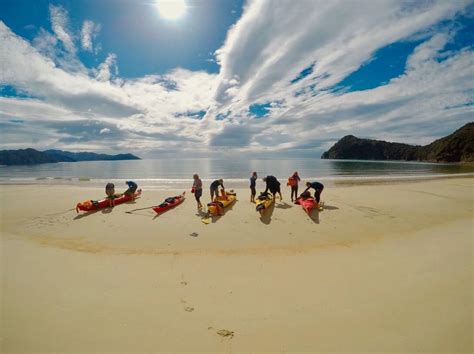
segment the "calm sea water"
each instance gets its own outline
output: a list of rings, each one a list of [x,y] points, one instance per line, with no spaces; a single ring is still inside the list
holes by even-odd
[[[150,159],[148,160],[118,161],[94,161],[67,163],[44,164],[28,166],[0,166],[0,183],[36,183],[65,184],[78,183],[82,185],[101,186],[108,181],[121,183],[125,180],[131,179],[136,181],[142,186],[166,188],[178,184],[189,184],[195,172],[205,181],[221,178],[233,183],[238,187],[246,185],[252,171],[257,171],[260,178],[270,174],[275,176],[284,182],[294,171],[298,171],[303,180],[318,180],[327,181],[380,178],[405,178],[432,177],[456,174],[474,174],[474,166],[407,162],[352,161],[309,159],[258,160],[214,159]]]

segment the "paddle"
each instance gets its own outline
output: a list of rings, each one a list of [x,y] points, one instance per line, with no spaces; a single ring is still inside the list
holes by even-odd
[[[138,211],[152,208],[156,206],[157,205],[152,205],[154,206],[150,206],[142,208],[135,209],[128,211],[124,212],[127,213],[131,213],[135,211]]]

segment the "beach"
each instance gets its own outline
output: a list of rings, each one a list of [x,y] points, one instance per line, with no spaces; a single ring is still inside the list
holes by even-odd
[[[473,352],[473,241],[474,177],[376,183],[333,184],[323,191],[324,210],[307,215],[300,206],[291,203],[289,189],[283,187],[283,201],[279,201],[261,217],[250,202],[248,189],[236,189],[237,201],[208,225],[202,223],[192,194],[187,190],[185,203],[158,216],[150,209],[131,211],[159,204],[168,196],[179,194],[184,190],[143,189],[143,195],[134,201],[92,213],[75,213],[76,202],[104,197],[104,189],[74,185],[0,185],[1,257],[1,349],[5,352],[51,351],[62,352],[120,351],[189,352],[403,352],[424,351]],[[209,192],[204,188],[203,202],[209,202]]]

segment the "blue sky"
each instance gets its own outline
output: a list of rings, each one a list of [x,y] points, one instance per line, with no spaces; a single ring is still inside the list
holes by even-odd
[[[255,1],[185,0],[185,15],[175,20],[165,19],[158,10],[157,0],[46,1],[0,0],[0,69],[0,150],[33,147],[38,149],[59,148],[75,151],[132,152],[145,157],[206,156],[220,154],[252,154],[256,156],[318,156],[345,134],[417,144],[425,144],[450,133],[473,119],[474,70],[473,65],[474,1],[349,1],[345,0]]]

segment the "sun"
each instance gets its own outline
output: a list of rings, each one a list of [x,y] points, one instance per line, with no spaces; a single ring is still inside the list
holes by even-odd
[[[171,20],[175,20],[181,17],[185,14],[187,6],[185,0],[157,0],[156,4],[161,17],[165,19]]]

